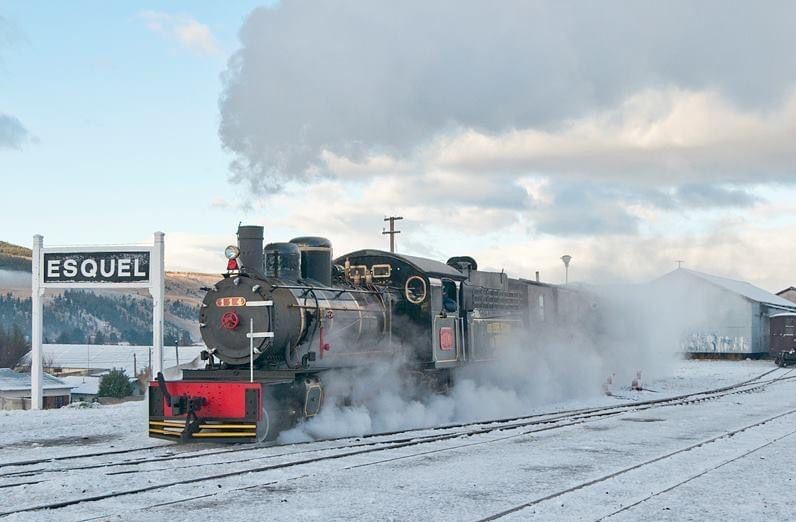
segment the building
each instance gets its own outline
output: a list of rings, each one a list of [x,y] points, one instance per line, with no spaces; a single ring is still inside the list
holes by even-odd
[[[72,388],[71,393],[71,402],[93,402],[99,399],[99,388],[101,377],[95,376],[66,376],[59,379],[68,384]]]
[[[792,302],[749,283],[682,268],[679,268],[650,283],[651,295],[655,302],[661,322],[678,326],[684,351],[695,357],[717,356],[724,357],[763,357],[769,354],[770,347],[771,317],[779,314],[796,312],[796,303]]]
[[[790,312],[781,312],[770,317],[770,346],[769,351],[771,356],[776,356],[779,352],[794,350],[796,349],[796,313]]]
[[[785,299],[792,302],[796,303],[796,287],[791,286],[781,291],[776,294],[776,295]]]
[[[0,409],[30,409],[31,395],[31,378],[29,373],[20,373],[7,368],[0,368]],[[42,381],[43,393],[43,409],[57,408],[69,404],[71,387],[66,383],[44,372]]]

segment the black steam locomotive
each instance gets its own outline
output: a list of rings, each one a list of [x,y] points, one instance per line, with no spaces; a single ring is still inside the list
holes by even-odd
[[[271,439],[301,419],[317,415],[323,399],[324,371],[336,368],[355,367],[400,359],[408,369],[443,388],[449,381],[451,370],[464,365],[497,359],[507,336],[524,339],[530,350],[555,323],[559,329],[562,317],[582,317],[576,309],[591,305],[579,292],[534,281],[508,278],[505,273],[479,271],[475,259],[466,256],[450,258],[447,263],[377,250],[360,250],[333,259],[331,242],[321,237],[299,237],[287,243],[270,243],[263,248],[263,227],[242,225],[238,230],[238,245],[226,248],[227,270],[222,279],[208,290],[200,311],[200,330],[207,349],[202,353],[204,369],[183,371],[182,380],[166,382],[160,373],[149,389],[149,436],[186,441],[194,439],[234,441]]]

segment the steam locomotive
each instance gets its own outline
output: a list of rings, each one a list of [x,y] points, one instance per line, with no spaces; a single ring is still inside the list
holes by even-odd
[[[454,257],[445,262],[377,250],[359,250],[333,259],[331,242],[321,237],[298,237],[286,243],[272,243],[263,247],[263,226],[239,226],[237,245],[226,248],[227,268],[221,280],[208,290],[200,309],[199,326],[206,349],[202,353],[204,368],[183,370],[181,380],[167,382],[161,373],[149,386],[149,435],[172,440],[268,441],[297,422],[317,415],[323,402],[325,373],[333,369],[359,367],[401,359],[403,367],[441,388],[448,386],[452,370],[466,365],[498,359],[507,336],[522,336],[531,346],[564,317],[581,317],[576,309],[587,305],[579,292],[534,281],[510,278],[503,272],[479,271],[476,261],[469,256]]]

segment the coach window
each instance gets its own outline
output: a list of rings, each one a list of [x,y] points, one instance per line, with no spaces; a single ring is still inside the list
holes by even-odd
[[[443,293],[442,297],[444,310],[448,313],[455,313],[458,311],[458,307],[457,300],[458,302],[457,290],[455,282],[451,280],[443,280],[442,284],[443,286]]]

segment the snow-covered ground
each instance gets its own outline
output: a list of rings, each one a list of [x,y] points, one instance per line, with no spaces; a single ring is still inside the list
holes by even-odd
[[[0,512],[59,501],[213,475],[217,478],[69,506],[54,512],[30,512],[11,515],[9,520],[81,520],[89,518],[136,520],[202,520],[222,516],[228,520],[417,520],[478,520],[503,513],[506,520],[734,520],[791,520],[789,487],[796,459],[788,450],[796,438],[796,380],[782,380],[753,391],[692,404],[663,407],[611,416],[547,431],[509,429],[409,446],[398,446],[321,461],[222,477],[217,475],[341,452],[342,441],[262,448],[253,451],[203,456],[220,449],[209,445],[179,447],[145,437],[146,403],[138,402],[98,408],[32,412],[0,412],[0,494],[4,499]],[[618,397],[597,396],[587,400],[547,405],[544,411],[653,399],[720,387],[744,381],[774,368],[770,361],[683,361],[670,378],[644,384],[650,391],[632,392],[615,383],[613,390]],[[120,456],[118,460],[156,456],[173,460],[103,468],[110,457],[13,467],[5,463],[83,453],[154,446],[159,448]],[[66,465],[88,469],[59,472]],[[784,375],[788,370],[778,370],[767,378]],[[189,502],[169,503],[191,497],[201,497]],[[419,430],[415,438],[431,433]]]

